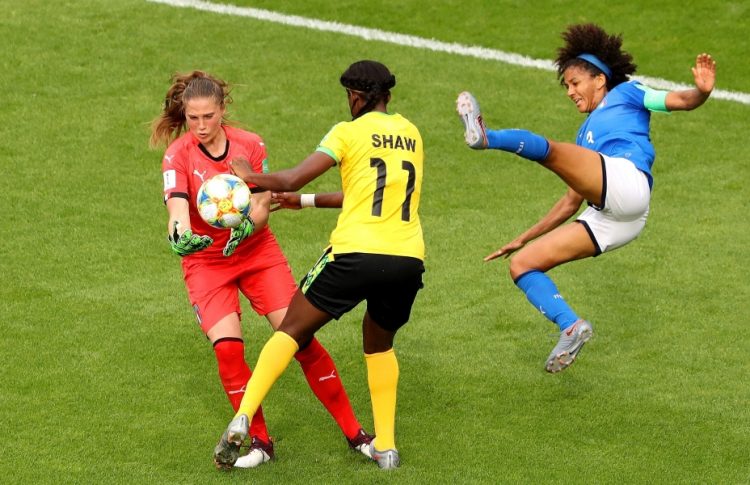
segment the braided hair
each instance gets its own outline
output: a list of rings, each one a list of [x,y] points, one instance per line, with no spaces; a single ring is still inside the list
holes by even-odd
[[[385,65],[376,61],[368,60],[361,60],[350,65],[340,78],[340,83],[346,88],[353,91],[359,92],[364,94],[365,104],[353,118],[353,120],[373,110],[378,103],[382,101],[388,103],[390,96],[390,90],[396,85],[396,78]]]
[[[564,73],[568,68],[573,66],[583,68],[594,76],[601,74],[605,74],[608,90],[628,80],[630,75],[634,74],[637,66],[633,62],[632,56],[621,49],[622,35],[609,35],[600,27],[592,23],[571,25],[561,35],[566,44],[558,49],[556,61],[558,80],[564,85]],[[604,64],[604,69],[599,68],[593,63],[580,57],[587,54],[595,56],[596,60]],[[609,69],[609,74],[605,71]]]

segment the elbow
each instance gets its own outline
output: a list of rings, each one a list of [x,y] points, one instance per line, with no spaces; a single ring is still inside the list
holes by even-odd
[[[276,191],[291,192],[295,192],[301,189],[305,185],[307,181],[305,180],[298,174],[293,171],[288,171],[286,172],[277,172],[278,179],[273,188]]]

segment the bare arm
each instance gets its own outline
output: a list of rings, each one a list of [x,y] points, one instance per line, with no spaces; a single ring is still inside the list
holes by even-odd
[[[343,192],[336,192],[332,193],[320,193],[314,194],[315,198],[315,207],[322,208],[341,208],[343,204],[344,197]]]
[[[176,240],[185,230],[191,229],[189,213],[189,203],[185,198],[173,197],[167,200],[166,205],[168,213],[168,225],[167,232],[169,236]],[[176,239],[174,237],[174,233],[177,229],[178,234]],[[179,230],[174,226],[177,221]]]
[[[271,173],[256,173],[252,171],[247,160],[239,156],[230,162],[230,167],[234,173],[248,183],[254,184],[260,187],[277,192],[295,192],[336,164],[335,160],[325,153],[316,151],[311,154],[296,166],[292,168]]]
[[[176,254],[182,257],[204,249],[212,244],[213,240],[210,236],[193,234],[191,228],[189,214],[189,205],[186,199],[174,197],[167,200],[167,208],[169,216],[168,221],[168,237],[171,249]]]
[[[696,87],[692,89],[676,91],[671,91],[666,95],[665,105],[668,110],[673,111],[683,111],[692,110],[702,105],[709,97],[715,85],[716,66],[715,62],[710,55],[704,53],[697,56],[695,65],[692,70]]]
[[[281,209],[290,209],[297,210],[302,208],[301,199],[301,194],[294,192],[274,192],[270,203],[277,204],[271,208],[271,212]],[[314,197],[314,207],[323,208],[341,208],[343,204],[343,192],[336,192],[334,193],[325,193],[307,194]]]
[[[485,257],[483,261],[490,261],[502,256],[506,258],[529,242],[561,225],[577,212],[583,202],[584,198],[572,189],[569,188],[565,195],[559,199],[546,215],[535,224],[528,229],[513,240],[496,251]]]
[[[253,193],[251,197],[251,208],[250,217],[254,224],[254,230],[257,231],[267,224],[269,217],[271,198],[271,192],[267,191]]]

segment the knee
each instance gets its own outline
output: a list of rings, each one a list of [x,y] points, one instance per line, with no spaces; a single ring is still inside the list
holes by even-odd
[[[387,330],[382,327],[371,318],[367,311],[363,323],[363,347],[364,353],[369,354],[380,353],[388,351],[393,347],[393,343],[396,331]]]
[[[510,260],[509,265],[509,272],[511,279],[516,280],[524,272],[523,267],[524,267],[516,256],[512,256]]]
[[[224,377],[231,377],[241,372],[243,367],[247,366],[244,354],[244,342],[240,339],[229,338],[227,339],[220,339],[215,342],[213,346],[214,351],[217,362],[220,375]]]
[[[363,350],[365,354],[371,354],[387,352],[393,348],[393,338],[391,337],[390,339],[386,338],[382,339],[366,339],[363,343]]]
[[[531,262],[524,257],[524,254],[520,253],[511,257],[509,267],[509,271],[511,279],[514,281],[522,275],[530,270],[535,269]]]
[[[286,319],[279,327],[276,331],[282,332],[286,334],[293,339],[294,339],[300,348],[304,348],[308,346],[315,336],[315,332],[289,322]]]

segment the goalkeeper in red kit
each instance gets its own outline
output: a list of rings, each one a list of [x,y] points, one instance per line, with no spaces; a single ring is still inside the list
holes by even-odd
[[[151,146],[168,145],[162,163],[165,201],[168,213],[168,235],[171,248],[181,259],[183,275],[189,298],[200,327],[213,346],[222,385],[235,413],[242,400],[251,372],[246,360],[241,323],[240,292],[249,300],[254,311],[266,318],[275,330],[281,324],[296,286],[287,261],[267,223],[272,194],[252,186],[252,208],[249,218],[233,230],[213,228],[200,218],[195,203],[197,192],[204,181],[220,173],[231,173],[227,162],[237,156],[246,157],[255,172],[267,171],[266,150],[262,139],[256,134],[228,125],[226,121],[226,105],[231,100],[227,83],[202,71],[175,75],[166,96],[162,112],[152,125]],[[311,388],[339,425],[350,447],[369,456],[370,435],[363,430],[354,413],[333,360],[316,338],[295,354]],[[234,467],[255,467],[274,458],[273,444],[269,436],[262,410],[258,409],[249,423],[249,451],[236,462]]]

